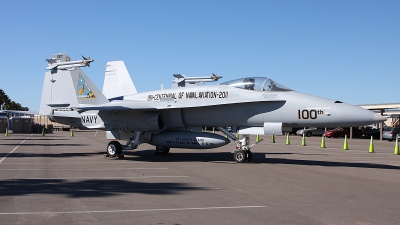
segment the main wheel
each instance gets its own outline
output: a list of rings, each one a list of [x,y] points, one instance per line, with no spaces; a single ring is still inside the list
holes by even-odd
[[[339,136],[339,134],[334,134],[333,136],[334,138],[338,138]]]
[[[121,155],[122,151],[122,147],[120,143],[117,141],[113,141],[109,142],[109,143],[107,147],[107,155],[108,153],[111,157],[115,157],[117,155]]]
[[[247,153],[247,160],[246,161],[247,163],[251,162],[252,158],[252,153],[249,149],[246,153]]]
[[[312,135],[312,133],[311,132],[307,132],[306,135],[307,137],[311,137]]]
[[[170,148],[166,147],[162,147],[156,146],[156,154],[164,155],[168,153],[170,150]]]
[[[239,151],[235,151],[234,156],[235,161],[238,163],[244,163],[247,159],[247,155],[245,151],[243,150],[237,150]]]

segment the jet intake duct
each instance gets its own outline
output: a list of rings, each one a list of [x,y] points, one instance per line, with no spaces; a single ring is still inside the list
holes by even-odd
[[[151,126],[153,128],[150,130],[157,130],[159,131],[164,129],[164,125],[160,114],[155,114],[157,115],[153,115],[143,120],[146,124]]]
[[[164,129],[164,125],[162,121],[162,119],[160,115],[158,115],[158,120],[157,118],[158,123],[158,127],[160,130]]]
[[[282,135],[282,132],[283,128],[282,123],[264,123],[264,126],[262,127],[249,127],[243,128],[238,131],[239,134],[252,134],[257,135],[255,134],[262,135],[267,135],[271,134],[278,135]]]
[[[200,149],[207,149],[220,147],[229,144],[230,140],[220,135],[205,132],[179,131],[164,131],[156,134],[152,134],[152,136],[148,143],[155,146],[162,147],[177,148]]]

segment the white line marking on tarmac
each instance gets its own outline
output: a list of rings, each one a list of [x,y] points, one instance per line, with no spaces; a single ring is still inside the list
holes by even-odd
[[[64,177],[46,178],[20,178],[16,179],[14,178],[11,180],[51,180],[70,179],[133,179],[152,178],[187,178],[190,176],[137,176],[135,177]],[[8,178],[0,178],[1,179],[10,179]]]
[[[26,212],[4,213],[0,213],[0,215],[30,215],[51,214],[76,214],[97,213],[110,213],[131,212],[146,212],[167,211],[179,211],[200,210],[205,210],[232,209],[236,209],[257,208],[264,208],[268,206],[227,206],[225,207],[206,207],[190,208],[186,208],[154,209],[146,209],[116,210],[109,210],[87,211],[65,211],[51,212],[47,211],[43,212]]]
[[[23,164],[33,164],[38,165],[43,164],[47,165],[62,164],[109,164],[114,163],[116,162],[112,162],[108,161],[109,162],[69,162],[51,163],[42,163],[38,162],[28,163],[2,163],[5,164],[18,164],[16,165]],[[132,161],[126,162],[118,160],[118,164],[126,163],[133,164],[143,164],[154,163],[152,162],[144,162]]]
[[[0,160],[0,164],[11,154],[17,149],[19,149],[17,148],[21,146],[19,145],[21,145],[31,137],[28,137],[23,141],[10,152]],[[32,137],[32,134],[31,135]]]
[[[1,172],[1,170],[18,171],[34,171],[32,170],[38,171],[42,171],[46,170],[53,171],[89,171],[96,170],[101,171],[106,170],[108,171],[112,170],[116,170],[120,171],[121,170],[165,170],[168,168],[115,168],[111,169],[0,169]]]

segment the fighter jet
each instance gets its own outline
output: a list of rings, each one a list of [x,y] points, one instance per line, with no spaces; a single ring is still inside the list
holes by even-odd
[[[239,140],[231,133],[222,128],[228,126],[236,128],[239,134],[281,135],[285,132],[290,131],[292,127],[315,127],[358,126],[383,122],[385,118],[371,111],[355,106],[336,101],[305,94],[293,90],[267,77],[245,77],[221,83],[217,85],[193,86],[158,90],[147,92],[128,94],[113,100],[106,98],[79,67],[74,70],[58,70],[54,73],[49,72],[45,73],[40,110],[40,114],[50,116],[58,122],[80,127],[105,130],[107,138],[111,140],[107,146],[107,153],[111,156],[120,155],[123,150],[133,150],[143,143],[147,143],[156,147],[156,154],[166,154],[173,148],[206,149],[220,147],[229,144],[230,140],[223,136],[217,134],[201,131],[201,127],[217,127],[232,140],[238,141],[234,153],[234,160],[239,163],[251,161],[252,157],[251,148],[256,144],[250,144],[249,139],[245,138]],[[120,143],[121,138],[128,141],[124,144]],[[69,57],[66,53],[61,53],[62,57]]]
[[[82,56],[83,60],[81,60],[71,61],[70,57],[63,54],[59,54],[57,55],[53,55],[53,57],[49,59],[45,59],[48,63],[46,70],[52,70],[54,74],[55,70],[70,70],[68,71],[75,70],[77,66],[78,67],[86,67],[86,66],[90,67],[90,63],[94,61],[95,60],[90,59],[90,57],[86,58],[87,57]]]

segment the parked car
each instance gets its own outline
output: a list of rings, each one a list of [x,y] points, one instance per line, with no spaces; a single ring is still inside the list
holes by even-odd
[[[346,134],[348,138],[349,136],[350,138],[350,127],[344,127],[346,128],[338,127],[332,130],[327,130],[325,134],[325,137],[335,137],[333,138],[344,137]],[[362,133],[361,130],[355,127],[353,127],[353,137],[361,137]]]
[[[296,132],[299,130],[304,128],[296,127],[292,127],[292,131],[288,133],[291,135],[296,135]]]
[[[337,128],[336,128],[332,130],[327,130],[325,134],[325,136],[329,138],[334,137],[334,138],[343,137],[346,135],[349,136],[350,133],[349,130],[347,130],[339,127]]]
[[[400,127],[388,127],[386,128],[385,128],[382,135],[382,139],[389,140],[387,141],[392,141],[396,139],[396,136],[400,134]]]
[[[312,135],[317,136],[321,136],[325,133],[325,129],[323,128],[310,127],[310,128],[305,129],[301,129],[296,132],[297,135],[301,135],[302,136],[303,134],[308,137],[311,137]]]
[[[369,127],[367,127],[363,135],[363,137],[367,138],[371,138],[372,135],[374,137],[372,138],[379,139],[380,137],[380,129]]]

